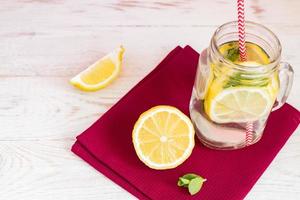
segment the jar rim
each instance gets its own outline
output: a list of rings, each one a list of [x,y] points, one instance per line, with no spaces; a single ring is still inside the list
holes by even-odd
[[[219,50],[218,46],[217,45],[217,34],[223,29],[229,26],[233,25],[237,27],[238,21],[232,21],[225,23],[218,27],[214,33],[211,42],[212,49],[215,54],[218,58],[220,60],[227,65],[235,69],[242,71],[254,71],[259,70],[263,68],[265,70],[272,70],[276,69],[278,64],[280,60],[282,48],[281,44],[278,38],[270,29],[263,25],[250,21],[245,21],[245,25],[252,25],[256,27],[258,27],[264,30],[269,33],[274,40],[278,48],[276,54],[270,63],[266,65],[251,66],[247,66],[233,63],[226,59],[224,57]]]

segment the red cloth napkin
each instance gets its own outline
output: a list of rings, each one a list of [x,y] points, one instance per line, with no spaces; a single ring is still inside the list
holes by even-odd
[[[72,151],[106,176],[140,199],[171,200],[199,199],[204,200],[242,200],[253,186],[297,127],[300,120],[300,112],[286,103],[281,109],[271,113],[262,139],[256,144],[240,150],[224,151],[213,150],[205,147],[196,139],[196,144],[192,154],[184,163],[175,169],[158,171],[148,168],[137,157],[133,147],[131,135],[133,126],[140,114],[153,106],[164,104],[175,106],[188,115],[188,108],[199,54],[187,45],[184,49],[177,47],[145,78],[139,83],[116,104],[89,128],[77,137],[77,142],[72,146]],[[200,192],[194,196],[190,196],[186,189],[177,187],[177,178],[187,173],[197,173],[207,179]]]

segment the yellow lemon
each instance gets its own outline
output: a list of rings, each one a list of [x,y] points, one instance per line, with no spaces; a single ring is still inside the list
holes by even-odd
[[[141,114],[134,126],[132,137],[135,150],[140,160],[149,167],[155,169],[169,169],[174,168],[183,163],[191,154],[194,146],[194,138],[195,132],[192,124],[189,118],[176,108],[171,106],[160,105],[152,108]]]
[[[95,91],[105,87],[113,81],[118,75],[120,73],[123,54],[124,53],[124,49],[121,45],[120,47],[116,49],[110,53],[100,59],[83,71],[81,72],[70,80],[70,83],[76,87],[85,91]]]

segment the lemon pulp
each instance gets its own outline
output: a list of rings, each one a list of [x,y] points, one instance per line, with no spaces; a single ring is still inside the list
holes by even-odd
[[[149,167],[155,169],[171,169],[183,163],[190,155],[194,146],[194,134],[195,134],[193,126],[189,118],[176,108],[171,106],[166,106],[162,105],[160,106],[156,106],[148,110],[141,114],[135,125],[132,133],[132,137],[135,150],[140,160]]]
[[[114,50],[105,56],[101,58],[93,64],[78,74],[70,80],[70,83],[76,87],[82,90],[87,91],[95,91],[105,87],[111,83],[112,81],[116,79],[121,70],[122,59],[123,57],[124,49],[121,45],[120,47]]]

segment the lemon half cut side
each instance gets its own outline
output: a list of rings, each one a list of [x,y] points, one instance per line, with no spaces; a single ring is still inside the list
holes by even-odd
[[[161,105],[160,106],[156,106],[142,113],[136,123],[135,123],[132,135],[133,144],[138,157],[145,164],[149,167],[155,169],[169,169],[174,168],[183,163],[191,154],[195,144],[194,141],[194,137],[195,133],[194,128],[189,118],[179,110],[176,107]]]

